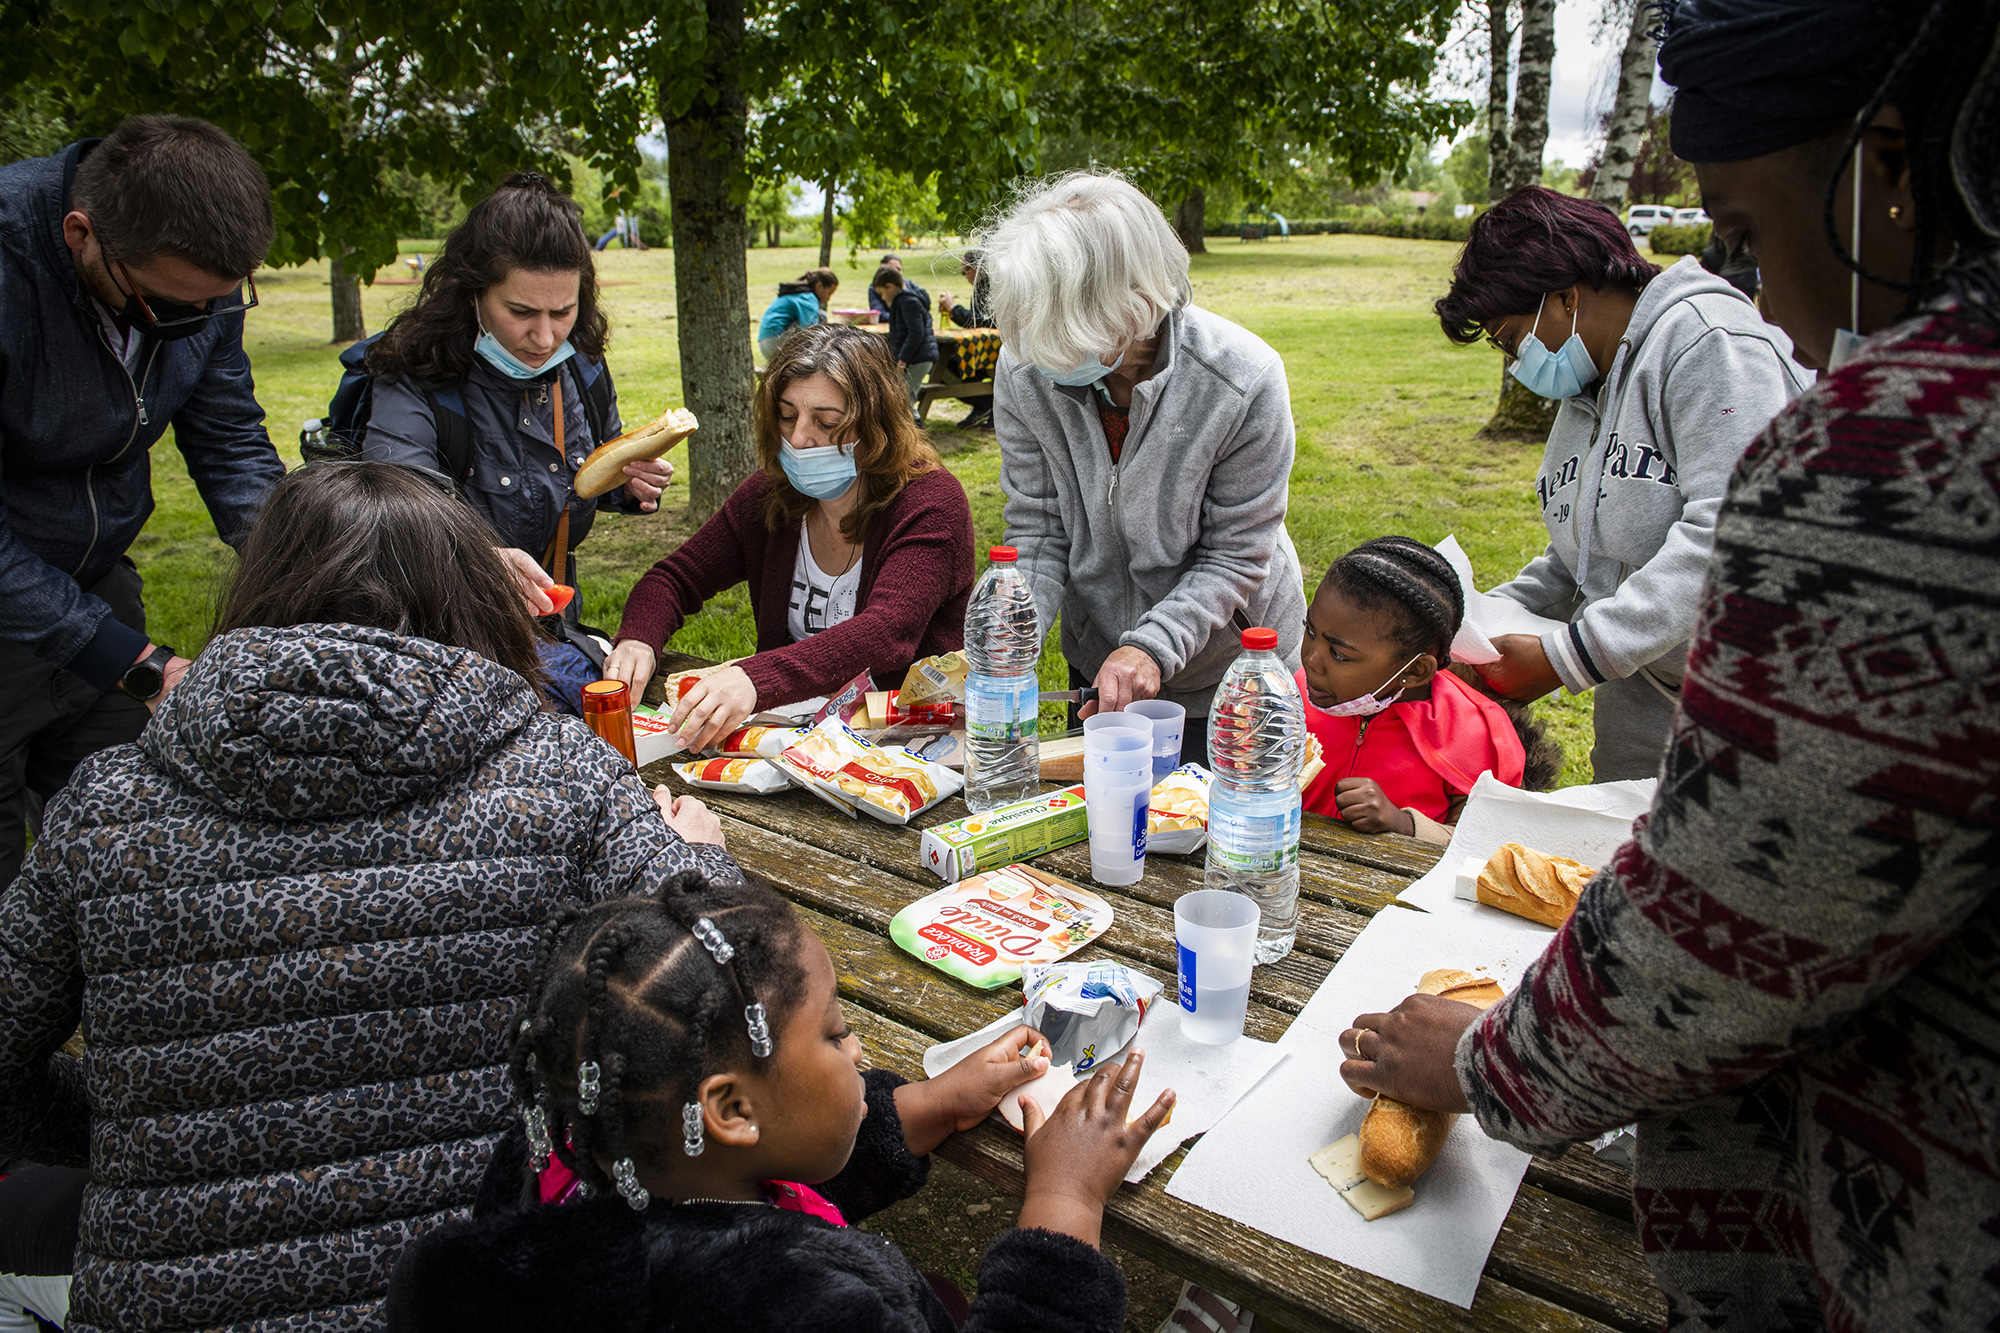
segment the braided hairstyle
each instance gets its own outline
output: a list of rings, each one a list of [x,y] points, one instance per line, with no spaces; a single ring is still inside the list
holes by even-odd
[[[1465,617],[1464,593],[1455,570],[1435,548],[1403,536],[1385,536],[1365,542],[1334,562],[1324,580],[1366,613],[1387,612],[1392,618],[1392,638],[1403,655],[1429,652],[1467,684],[1493,698],[1485,682],[1471,668],[1451,665],[1450,648]],[[1560,775],[1563,757],[1561,745],[1527,705],[1494,698],[1506,713],[1522,743],[1525,755],[1523,786],[1529,790],[1551,790]]]
[[[804,995],[805,975],[796,955],[803,924],[789,904],[762,880],[747,876],[745,884],[711,884],[696,871],[671,878],[655,895],[617,898],[588,908],[571,899],[558,906],[542,929],[527,1002],[515,1025],[508,1059],[513,1088],[523,1108],[546,1114],[549,1138],[559,1158],[595,1190],[612,1188],[596,1158],[616,1161],[653,1145],[642,1125],[679,1123],[678,1112],[710,1072],[726,1068],[767,1068],[776,1051],[760,1058],[752,1050],[744,1009],[761,1002],[773,1033]],[[579,1069],[589,1061],[599,1065],[599,1086],[594,1111],[580,1106]],[[720,964],[693,929],[705,917],[735,952]],[[527,1189],[541,1165],[529,1152]]]

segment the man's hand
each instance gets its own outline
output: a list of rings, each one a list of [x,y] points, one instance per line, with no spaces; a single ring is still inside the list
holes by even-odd
[[[1475,668],[1494,693],[1507,700],[1526,703],[1560,689],[1562,681],[1550,663],[1538,636],[1513,634],[1499,636],[1493,640],[1494,648],[1502,654],[1499,660]]]
[[[627,685],[632,705],[639,704],[657,666],[657,655],[643,642],[628,639],[618,643],[607,656],[604,668],[604,679],[620,681]]]
[[[162,685],[158,694],[145,702],[149,713],[156,713],[168,693],[172,690],[192,664],[191,660],[173,655],[162,668]],[[139,656],[134,661],[135,666],[156,650],[156,645],[149,642]]]
[[[624,488],[628,494],[639,503],[642,512],[652,513],[657,509],[659,497],[666,486],[670,484],[675,474],[672,464],[665,458],[635,461],[624,465],[623,472],[628,479]]]
[[[1462,1033],[1481,1017],[1482,1010],[1472,1005],[1427,994],[1412,994],[1389,1013],[1362,1014],[1338,1039],[1342,1053],[1349,1057],[1340,1066],[1341,1076],[1358,1095],[1371,1098],[1379,1093],[1414,1106],[1447,1113],[1465,1113],[1471,1111],[1454,1069],[1455,1048]]]
[[[1342,819],[1358,832],[1367,833],[1392,832],[1414,836],[1414,821],[1406,810],[1394,805],[1374,778],[1352,777],[1338,780],[1335,789],[1337,809]]]
[[[731,666],[699,679],[679,701],[669,726],[690,750],[701,751],[712,747],[743,724],[757,709],[757,689],[741,667]]]
[[[1176,1100],[1175,1092],[1166,1089],[1144,1114],[1128,1122],[1129,1107],[1144,1061],[1143,1051],[1133,1050],[1122,1063],[1101,1067],[1092,1077],[1069,1092],[1047,1118],[1032,1098],[1021,1098],[1025,1129],[1026,1189],[1019,1225],[1026,1228],[1038,1227],[1067,1234],[1094,1247],[1098,1244],[1104,1204],[1118,1187],[1146,1142],[1167,1118]]]
[[[898,1087],[895,1095],[908,1149],[915,1156],[926,1156],[952,1133],[972,1129],[994,1111],[1006,1096],[1049,1070],[1049,1046],[1039,1031],[1025,1025],[1015,1028],[935,1078]]]
[[[523,599],[532,615],[537,617],[552,614],[555,610],[554,602],[544,590],[554,585],[554,580],[525,552],[517,548],[495,546],[494,551],[509,568],[521,590]]]
[[[654,788],[653,797],[668,825],[686,842],[711,844],[719,847],[724,846],[724,837],[718,817],[699,799],[691,795],[674,797],[664,784]]]
[[[1087,718],[1098,713],[1120,711],[1132,702],[1156,698],[1162,683],[1159,665],[1146,653],[1137,647],[1125,646],[1116,650],[1106,658],[1093,683],[1100,693],[1095,703],[1087,703],[1079,711],[1079,718]]]

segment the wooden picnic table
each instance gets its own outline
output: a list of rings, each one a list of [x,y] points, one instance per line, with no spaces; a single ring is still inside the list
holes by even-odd
[[[1663,1326],[1666,1304],[1640,1253],[1632,1215],[1629,1173],[1574,1147],[1559,1158],[1534,1158],[1489,1258],[1469,1311],[1300,1248],[1166,1194],[1166,1182],[1187,1153],[1184,1146],[1139,1184],[1122,1186],[1105,1211],[1107,1240],[1257,1311],[1260,1331],[1403,1330],[1617,1330],[1646,1333]],[[867,818],[846,819],[806,791],[741,796],[707,790],[693,792],[720,816],[729,849],[743,868],[767,879],[792,901],[832,954],[847,1015],[871,1063],[920,1080],[925,1048],[969,1033],[1021,1005],[1019,987],[977,990],[917,960],[889,940],[889,921],[902,906],[943,886],[918,858],[922,829],[966,816],[963,800],[950,798],[901,828]],[[1358,835],[1337,821],[1307,814],[1300,856],[1300,918],[1296,949],[1284,960],[1256,969],[1245,1031],[1263,1040],[1279,1038],[1371,916],[1394,907],[1396,893],[1436,862],[1441,849],[1399,835]],[[1113,926],[1076,958],[1112,958],[1174,986],[1173,903],[1182,893],[1202,887],[1202,857],[1150,856],[1140,883],[1114,890],[1092,883],[1086,843],[1035,858],[1036,867],[1091,887],[1114,905]],[[992,1120],[947,1140],[939,1155],[1017,1196],[1024,1187],[1022,1140]],[[665,782],[676,794],[691,791],[663,760],[642,771],[649,784]],[[659,675],[708,663],[669,652]],[[647,699],[658,704],[664,681],[656,677]]]
[[[941,353],[919,395],[918,416],[924,420],[937,397],[949,397],[969,402],[993,397],[993,380],[967,381],[945,367],[956,360],[941,354],[946,348],[955,349],[962,342],[972,338],[999,337],[998,330],[983,328],[959,329],[955,327],[934,327],[933,335],[940,345]],[[887,338],[889,325],[885,322],[857,325],[864,331]]]

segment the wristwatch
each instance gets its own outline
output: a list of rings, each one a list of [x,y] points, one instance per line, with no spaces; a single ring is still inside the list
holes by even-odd
[[[141,702],[148,702],[158,697],[162,692],[165,680],[164,673],[166,665],[175,657],[175,650],[165,645],[157,645],[146,657],[128,669],[118,682],[119,688],[130,697]]]

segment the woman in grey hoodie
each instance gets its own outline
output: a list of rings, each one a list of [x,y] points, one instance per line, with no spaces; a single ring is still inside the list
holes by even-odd
[[[1664,271],[1641,259],[1616,217],[1597,204],[1531,186],[1506,197],[1475,222],[1447,293],[1435,306],[1447,336],[1463,344],[1482,338],[1514,359],[1512,372],[1529,390],[1561,402],[1535,487],[1550,540],[1547,550],[1494,592],[1567,624],[1564,631],[1500,637],[1501,661],[1479,669],[1497,694],[1523,703],[1560,688],[1594,692],[1593,774],[1598,781],[1653,777],[1667,741],[1723,492],[1740,456],[1773,416],[1811,382],[1791,357],[1791,344],[1740,292],[1689,258]]]

